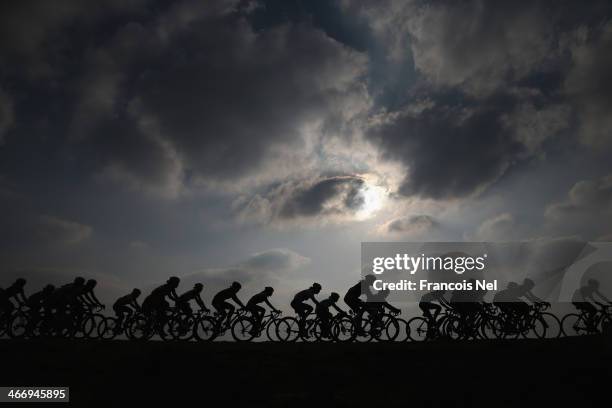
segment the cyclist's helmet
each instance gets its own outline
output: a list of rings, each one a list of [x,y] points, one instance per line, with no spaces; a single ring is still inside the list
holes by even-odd
[[[532,280],[528,278],[525,278],[523,282],[523,286],[529,290],[535,287],[535,282]]]
[[[589,279],[587,282],[587,285],[592,288],[596,288],[595,289],[599,288],[599,282],[597,280],[593,279]]]
[[[76,277],[73,282],[76,286],[83,286],[85,283],[85,279],[81,277]]]
[[[55,286],[51,284],[47,284],[43,289],[43,292],[46,293],[50,293],[54,291],[55,290]]]
[[[372,285],[376,279],[376,277],[374,275],[370,274],[365,276],[364,280],[367,285]]]
[[[235,281],[231,284],[231,288],[236,289],[234,290],[238,290],[241,289],[242,285],[239,282]]]
[[[14,285],[18,287],[24,287],[26,283],[26,280],[23,278],[19,278],[15,281]]]
[[[203,284],[201,283],[197,283],[194,285],[194,289],[197,291],[202,291],[203,287]]]
[[[90,288],[94,288],[97,284],[97,281],[94,279],[89,279],[86,284],[86,286]]]
[[[273,294],[274,290],[273,288],[268,286],[269,287],[265,287],[264,292],[265,293],[269,296]]]
[[[322,287],[319,283],[313,283],[312,287],[316,293],[319,293]]]
[[[136,289],[133,289],[132,294],[136,297],[138,297],[141,293],[141,292],[138,288],[134,288]]]
[[[339,300],[340,296],[338,293],[334,292],[332,292],[330,296],[330,300],[331,299],[335,302]]]
[[[174,275],[167,280],[167,284],[173,287],[177,288],[180,282],[180,279]]]

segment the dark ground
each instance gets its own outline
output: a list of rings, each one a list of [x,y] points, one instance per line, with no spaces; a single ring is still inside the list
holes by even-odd
[[[373,406],[382,407],[485,406],[489,407],[560,406],[588,407],[597,405],[608,406],[612,398],[609,389],[612,370],[612,340],[598,337],[537,341],[525,340],[501,342],[356,344],[285,344],[267,343],[239,344],[235,343],[189,344],[156,342],[140,343],[120,341],[109,342],[59,341],[0,341],[0,386],[70,386],[71,406],[96,407],[155,406],[184,407],[190,400],[198,406],[293,406],[333,406],[338,407]]]

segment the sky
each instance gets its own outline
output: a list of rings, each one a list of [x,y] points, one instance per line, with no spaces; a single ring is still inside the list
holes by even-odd
[[[32,292],[47,282],[63,284],[77,275],[98,280],[102,297],[108,300],[134,287],[149,288],[173,274],[182,278],[182,290],[201,280],[205,286],[204,298],[236,279],[245,283],[245,296],[272,284],[280,301],[317,280],[324,292],[341,291],[359,279],[361,241],[509,241],[555,239],[611,240],[612,228],[612,5],[607,1],[489,1],[308,0],[218,0],[196,1],[104,0],[93,3],[76,0],[25,0],[0,4],[0,287],[24,275]]]

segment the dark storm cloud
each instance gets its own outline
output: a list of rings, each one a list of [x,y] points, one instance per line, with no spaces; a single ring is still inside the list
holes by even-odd
[[[73,124],[75,135],[86,147],[92,142],[103,165],[120,170],[124,177],[139,180],[146,184],[180,183],[184,181],[225,182],[257,177],[268,169],[270,164],[304,147],[303,135],[304,127],[322,125],[351,115],[349,103],[354,96],[364,94],[359,79],[365,67],[365,57],[335,41],[308,24],[285,25],[255,32],[246,20],[222,8],[188,2],[168,11],[162,18],[146,25],[134,24],[123,27],[109,44],[90,54],[92,70],[86,74],[81,85],[81,99]],[[171,179],[164,179],[170,173]]]
[[[339,220],[348,215],[353,215],[361,209],[364,203],[363,191],[364,181],[361,177],[348,175],[325,177],[296,181],[290,181],[271,188],[266,193],[253,196],[240,198],[233,204],[244,220],[267,223],[309,219],[322,219],[328,221]]]
[[[61,74],[61,67],[56,65],[57,61],[65,58],[66,50],[70,47],[69,42],[74,41],[64,29],[68,28],[92,26],[101,21],[105,17],[129,14],[141,10],[146,0],[102,0],[91,3],[75,0],[59,0],[51,2],[43,0],[22,0],[24,1],[4,2],[0,6],[0,67],[11,73],[25,73],[33,77],[48,77],[52,75]],[[21,67],[17,67],[15,63],[19,63]]]
[[[612,110],[612,51],[612,22],[608,22],[604,25],[591,28],[581,27],[576,30],[569,42],[569,47],[572,58],[572,65],[564,82],[563,90],[567,96],[573,100],[580,115],[580,135],[585,143],[599,148],[604,147],[610,148],[612,144],[612,118],[609,114]]]
[[[500,111],[493,108],[477,107],[473,108],[457,106],[433,106],[417,113],[405,112],[374,125],[368,136],[383,149],[385,157],[406,164],[407,174],[399,189],[400,194],[407,196],[414,195],[437,199],[462,197],[478,192],[501,176],[515,158],[526,150],[523,146],[512,138],[510,133],[504,129],[500,119]]]

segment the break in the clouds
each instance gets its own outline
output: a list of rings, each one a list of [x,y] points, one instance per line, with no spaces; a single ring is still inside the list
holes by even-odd
[[[286,182],[273,187],[267,192],[249,197],[241,197],[233,204],[243,220],[264,223],[279,223],[305,220],[343,220],[358,213],[365,206],[365,182],[362,177],[349,175],[333,176]]]
[[[175,266],[185,273],[220,265],[236,265],[247,280],[246,255],[283,247],[303,254],[338,253],[353,238],[363,241],[383,235],[392,239],[423,237],[505,240],[542,236],[579,235],[587,239],[609,236],[610,208],[607,198],[610,144],[612,9],[609,2],[521,1],[504,4],[494,2],[317,0],[101,1],[93,5],[71,0],[3,2],[0,12],[0,215],[4,233],[0,255],[7,268],[26,270],[36,252],[38,264],[70,270],[77,267],[106,276],[109,269],[136,276],[162,276]],[[337,260],[327,259],[342,276],[355,267],[339,254]]]

